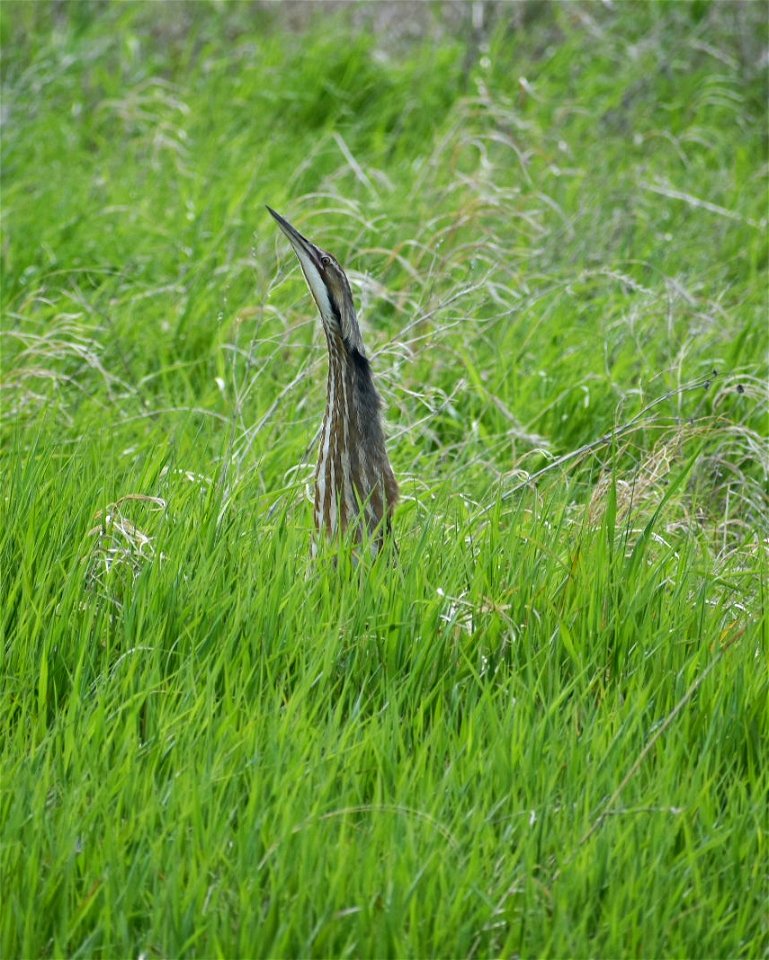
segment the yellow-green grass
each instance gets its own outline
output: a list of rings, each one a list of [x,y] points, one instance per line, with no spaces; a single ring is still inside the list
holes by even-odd
[[[519,956],[757,957],[769,950],[767,840],[767,241],[766,8],[762,3],[569,4],[288,7],[245,4],[2,3],[2,422],[0,796],[2,956]],[[347,267],[386,409],[391,459],[401,482],[397,561],[352,566],[347,553],[310,558],[313,444],[324,404],[325,348],[314,308],[292,254],[263,208],[269,202]]]

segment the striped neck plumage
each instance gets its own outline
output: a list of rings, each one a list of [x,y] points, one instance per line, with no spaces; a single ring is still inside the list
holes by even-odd
[[[389,514],[395,482],[385,450],[379,412],[380,401],[373,383],[368,361],[362,353],[350,351],[341,339],[332,335],[327,337],[329,358],[326,407],[322,430],[316,474],[315,505],[316,526],[331,535],[346,529],[352,524],[365,526],[371,532],[380,531]]]

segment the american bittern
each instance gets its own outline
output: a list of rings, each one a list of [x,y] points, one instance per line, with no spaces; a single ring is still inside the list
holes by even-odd
[[[315,245],[272,209],[266,207],[294,248],[310,290],[319,310],[327,343],[329,360],[326,405],[315,475],[314,508],[315,526],[332,537],[352,527],[358,540],[368,529],[373,550],[377,552],[390,529],[392,512],[398,498],[398,486],[387,455],[380,412],[381,404],[364,348],[349,283],[344,272],[335,258]]]

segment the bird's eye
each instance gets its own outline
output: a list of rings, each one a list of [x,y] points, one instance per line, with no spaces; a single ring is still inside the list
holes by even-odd
[[[329,265],[331,261],[330,257],[324,255],[320,258],[322,266],[325,267],[329,266]]]

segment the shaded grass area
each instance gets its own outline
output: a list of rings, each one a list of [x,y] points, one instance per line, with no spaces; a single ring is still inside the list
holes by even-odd
[[[766,10],[759,4],[493,4],[422,9],[412,34],[398,26],[400,7],[336,7],[325,16],[305,7],[3,4],[2,505],[2,946],[8,956],[527,955],[755,956],[766,950],[767,471]],[[318,321],[293,258],[262,208],[268,201],[346,265],[387,412],[391,456],[404,496],[396,518],[399,561],[354,569],[344,551],[309,560],[312,442],[323,408],[325,357]]]

